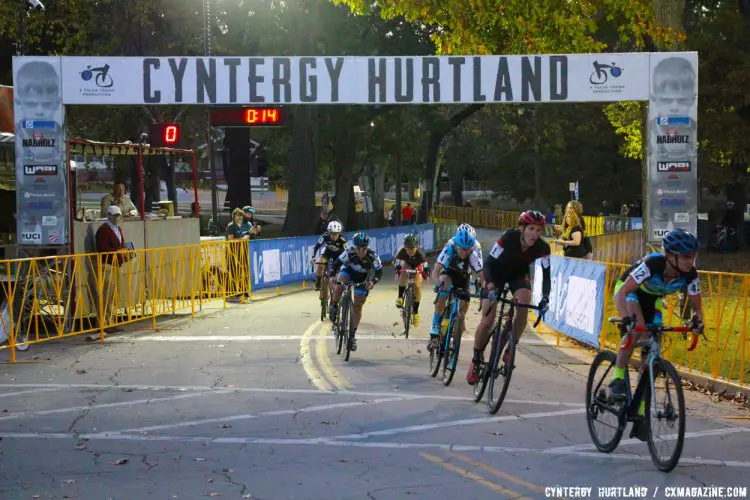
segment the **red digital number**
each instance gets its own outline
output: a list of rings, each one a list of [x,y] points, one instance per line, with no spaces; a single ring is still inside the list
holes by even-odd
[[[264,110],[264,122],[269,123],[274,123],[278,122],[278,110],[276,109],[266,109],[268,110]]]
[[[255,123],[259,121],[258,118],[258,111],[255,109],[247,109],[245,115],[245,122],[249,124]]]
[[[179,126],[175,124],[170,124],[165,126],[163,138],[164,138],[164,143],[172,145],[177,144],[179,140]]]

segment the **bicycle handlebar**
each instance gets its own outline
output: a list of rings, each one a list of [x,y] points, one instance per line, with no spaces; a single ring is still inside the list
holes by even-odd
[[[630,330],[639,333],[645,333],[647,332],[651,334],[673,332],[686,334],[693,333],[691,342],[687,350],[692,352],[697,346],[698,341],[701,334],[705,339],[705,333],[695,334],[693,328],[689,326],[681,326],[675,327],[658,324],[647,324],[644,326],[636,326],[630,327]],[[630,325],[623,318],[615,317],[610,317],[609,322],[616,325],[620,329],[623,336],[629,333],[628,329]],[[624,348],[628,348],[633,342],[632,337],[629,337]]]

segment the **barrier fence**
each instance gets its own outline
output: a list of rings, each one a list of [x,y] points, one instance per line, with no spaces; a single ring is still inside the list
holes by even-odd
[[[644,237],[642,229],[635,231],[631,231],[605,234],[589,237],[592,243],[593,251],[588,260],[603,262],[630,264],[634,262],[645,254],[644,245]],[[565,248],[553,242],[551,246],[553,254],[562,256]]]
[[[499,229],[503,230],[516,226],[521,212],[476,208],[440,205],[432,207],[430,221],[439,220],[452,220],[467,223],[477,227]],[[607,217],[597,216],[584,216],[585,234],[590,237],[610,233],[639,230],[643,229],[642,218]],[[552,236],[551,224],[548,228],[547,235]]]
[[[702,339],[695,351],[687,352],[688,342],[678,335],[666,337],[662,353],[683,373],[745,389],[750,389],[750,367],[747,362],[750,357],[748,338],[750,319],[748,311],[750,292],[750,274],[700,272],[706,340]],[[595,262],[587,260],[566,258],[555,255],[551,259],[552,290],[550,296],[550,307],[543,324],[561,334],[596,348],[604,348],[616,351],[620,340],[620,334],[606,319],[618,315],[613,302],[614,286],[629,264]],[[665,297],[664,323],[673,326],[693,316],[683,294]],[[536,264],[534,276],[534,301],[540,300],[542,280],[540,264]]]
[[[235,298],[241,301],[251,299],[253,290],[302,282],[314,279],[315,272],[312,266],[312,250],[318,237],[310,237],[247,241],[235,240],[204,241],[197,245],[146,249],[105,254],[97,253],[0,261],[0,349],[10,348],[11,363],[16,361],[16,350],[24,350],[33,344],[83,334],[97,335],[102,341],[107,329],[149,319],[156,330],[156,317],[189,312],[193,317],[201,310],[225,307],[228,299]],[[407,232],[418,232],[422,248],[429,252],[440,249],[455,232],[455,224],[425,224],[416,226],[389,228],[368,231],[372,248],[376,248],[385,263],[393,258]]]

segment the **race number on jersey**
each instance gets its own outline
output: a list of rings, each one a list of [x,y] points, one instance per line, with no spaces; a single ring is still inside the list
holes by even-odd
[[[503,249],[499,242],[495,242],[495,243],[490,251],[490,256],[491,256],[496,259],[503,253]]]
[[[645,261],[644,261],[632,271],[630,276],[637,285],[640,285],[646,281],[651,275],[650,271]]]

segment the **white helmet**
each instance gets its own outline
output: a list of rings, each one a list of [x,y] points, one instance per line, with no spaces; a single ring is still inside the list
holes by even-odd
[[[328,232],[333,233],[338,233],[342,232],[343,227],[341,223],[337,221],[332,221],[328,224],[327,228]]]
[[[476,238],[476,232],[474,228],[470,225],[465,223],[462,223],[458,228],[459,231],[463,229],[467,231],[472,238]]]

